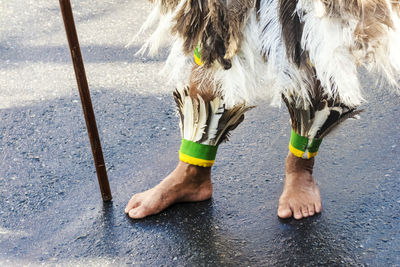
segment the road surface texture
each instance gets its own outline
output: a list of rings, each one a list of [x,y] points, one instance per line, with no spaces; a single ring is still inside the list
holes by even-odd
[[[165,60],[165,53],[155,58],[134,55],[144,40],[136,40],[129,49],[124,46],[130,41],[150,10],[150,5],[145,1],[130,0],[72,1],[79,35],[114,200],[104,205],[101,199],[58,2],[43,0],[0,0],[0,266],[39,265],[109,266],[135,264],[141,266],[361,266],[400,266],[400,117],[399,96],[380,89],[375,77],[361,75],[368,102],[360,120],[347,122],[323,142],[314,173],[321,190],[324,209],[321,215],[299,221],[278,219],[276,215],[277,202],[282,189],[284,165],[290,131],[287,108],[272,108],[263,103],[248,113],[245,122],[234,132],[229,143],[221,145],[213,171],[214,193],[212,200],[199,203],[177,204],[158,215],[135,221],[128,218],[122,211],[131,195],[155,185],[176,165],[180,140],[177,117],[171,95],[173,89],[159,73]]]

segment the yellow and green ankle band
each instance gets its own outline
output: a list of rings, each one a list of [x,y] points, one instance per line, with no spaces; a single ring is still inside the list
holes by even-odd
[[[199,47],[200,46],[196,46],[195,50],[194,51],[194,59],[197,65],[202,66],[203,64],[203,62],[201,60],[201,55]]]
[[[292,128],[291,133],[291,137],[289,147],[289,149],[293,155],[305,159],[309,159],[317,155],[319,147],[322,142],[322,139],[314,139],[310,140],[309,138],[298,135]]]
[[[179,153],[179,159],[184,162],[190,164],[203,167],[210,167],[214,164],[217,152],[218,146],[207,145],[194,142],[184,139],[183,138]]]

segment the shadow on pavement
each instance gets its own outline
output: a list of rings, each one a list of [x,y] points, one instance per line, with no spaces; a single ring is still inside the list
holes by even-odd
[[[8,62],[10,64],[1,64],[0,68],[10,68],[14,66],[14,63],[25,63],[29,62],[42,63],[57,63],[61,64],[70,63],[71,61],[67,45],[63,46],[22,46],[14,45],[11,47],[4,43],[0,43],[0,61]],[[157,62],[165,59],[164,52],[159,56],[151,58],[147,58],[134,54],[141,48],[137,46],[134,46],[127,48],[123,46],[98,46],[91,45],[87,46],[82,46],[81,49],[84,59],[86,63],[99,63],[122,62],[128,63],[143,62],[141,63],[150,62]]]
[[[325,265],[369,265],[398,264],[400,252],[399,213],[400,193],[398,189],[400,142],[397,100],[379,93],[367,107],[362,120],[343,125],[333,136],[323,141],[315,172],[324,200],[323,214],[302,221],[280,220],[276,217],[277,200],[282,187],[283,167],[290,132],[286,110],[269,108],[263,105],[249,112],[247,119],[234,133],[230,142],[221,146],[213,172],[215,194],[211,200],[198,203],[177,204],[157,215],[138,221],[129,219],[123,212],[124,206],[133,193],[142,191],[158,183],[176,164],[180,139],[177,119],[172,99],[169,95],[153,95],[145,96],[119,92],[106,88],[98,88],[92,92],[94,105],[114,199],[111,203],[102,203],[93,167],[90,149],[78,96],[33,104],[28,106],[0,110],[0,262],[13,264],[36,263],[110,264],[175,265],[252,265],[260,266]]]

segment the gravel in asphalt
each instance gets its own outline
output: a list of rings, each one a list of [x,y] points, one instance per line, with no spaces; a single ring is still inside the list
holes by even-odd
[[[377,88],[376,77],[361,75],[368,101],[360,120],[346,122],[322,143],[314,173],[321,190],[324,209],[321,215],[299,221],[278,219],[276,215],[277,202],[282,188],[284,163],[290,131],[286,108],[272,108],[263,103],[248,113],[246,120],[235,130],[229,143],[221,145],[213,171],[214,195],[210,201],[178,204],[157,215],[135,221],[125,216],[123,210],[131,195],[155,185],[175,166],[180,139],[177,118],[171,94],[173,88],[158,74],[165,59],[165,54],[152,58],[134,55],[142,41],[137,41],[129,48],[125,48],[149,12],[149,4],[144,1],[72,1],[76,21],[114,200],[105,204],[101,201],[85,126],[60,13],[57,1],[28,0],[0,1],[0,265],[5,266],[48,264],[55,265],[109,266],[135,264],[141,266],[338,266],[400,266],[400,200],[399,175],[400,137],[399,96]]]

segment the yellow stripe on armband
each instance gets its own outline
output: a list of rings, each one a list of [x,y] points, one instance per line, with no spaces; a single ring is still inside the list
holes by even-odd
[[[304,153],[304,151],[302,151],[298,149],[297,149],[294,147],[289,143],[289,149],[291,153],[297,157],[298,157],[302,158]]]
[[[181,152],[179,152],[179,159],[184,162],[190,164],[202,167],[212,167],[215,162],[215,160],[206,160],[193,157],[186,155]]]
[[[191,141],[182,138],[182,143],[179,152],[179,157],[181,161],[194,165],[204,167],[210,167],[214,164],[217,152],[218,147],[216,146],[202,144]]]
[[[316,156],[318,153],[319,152],[315,152],[311,153],[313,152],[308,152],[308,157],[309,159]]]
[[[297,149],[290,144],[289,145],[289,149],[291,153],[297,157],[309,159],[316,156],[319,153],[317,152],[307,152],[306,156],[308,157],[304,157],[305,152]]]

